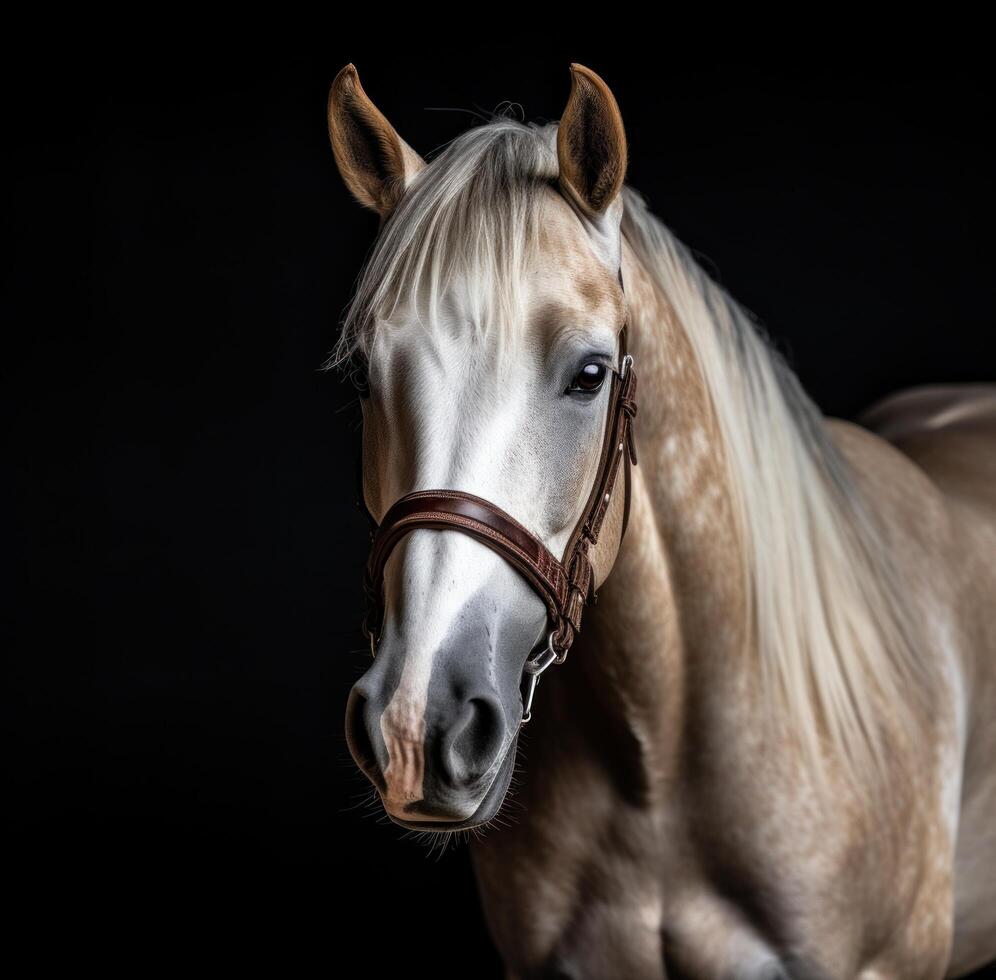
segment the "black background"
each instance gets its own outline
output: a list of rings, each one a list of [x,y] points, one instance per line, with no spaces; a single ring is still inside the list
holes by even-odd
[[[411,145],[425,155],[507,100],[528,118],[558,119],[568,94],[570,60],[598,70],[617,95],[630,141],[629,181],[729,290],[762,320],[825,412],[847,416],[891,389],[912,383],[993,379],[991,240],[993,209],[988,78],[970,57],[954,67],[933,58],[799,60],[795,65],[722,59],[634,56],[613,43],[553,46],[518,42],[406,55],[311,37],[287,48],[178,41],[89,49],[85,59],[52,49],[33,64],[7,105],[12,167],[5,207],[15,249],[5,268],[8,335],[3,370],[11,581],[5,712],[7,849],[22,926],[44,956],[95,947],[103,958],[257,964],[265,954],[334,971],[354,951],[364,974],[383,975],[430,963],[437,975],[501,975],[478,910],[465,846],[432,853],[362,807],[368,794],[347,753],[341,724],[347,692],[368,658],[358,627],[366,530],[354,503],[353,460],[360,419],[351,388],[320,371],[377,222],[352,201],[336,172],[325,129],[326,92],[338,68],[353,60],[368,93]]]

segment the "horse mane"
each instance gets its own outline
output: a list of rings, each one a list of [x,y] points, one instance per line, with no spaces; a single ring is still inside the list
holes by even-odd
[[[820,774],[829,752],[843,761],[846,774],[858,778],[888,766],[882,732],[883,707],[912,734],[915,708],[931,679],[930,660],[917,635],[885,532],[861,496],[850,468],[830,438],[822,416],[752,316],[700,267],[689,251],[649,209],[644,197],[626,184],[622,233],[664,296],[690,340],[719,425],[742,545],[742,573],[748,598],[750,647],[757,657],[769,716],[788,727]],[[347,367],[366,356],[376,328],[387,325],[403,300],[421,328],[432,329],[454,275],[474,285],[468,329],[500,331],[503,342],[514,340],[515,328],[525,321],[518,284],[538,245],[540,201],[558,172],[555,123],[540,124],[495,115],[452,140],[413,180],[370,251],[326,368]]]
[[[750,645],[758,660],[763,689],[770,702],[769,719],[779,719],[799,741],[810,763],[822,774],[828,749],[843,762],[845,774],[863,784],[870,770],[884,775],[890,765],[883,737],[883,713],[898,722],[904,737],[916,737],[916,709],[923,705],[932,676],[930,656],[918,634],[885,528],[867,505],[849,465],[831,438],[822,415],[755,319],[701,268],[689,251],[649,209],[643,195],[626,186],[623,234],[673,310],[692,347],[719,424],[742,545],[742,576],[747,587]]]

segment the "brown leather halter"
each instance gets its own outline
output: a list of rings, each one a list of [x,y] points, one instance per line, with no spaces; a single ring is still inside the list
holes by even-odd
[[[622,534],[628,523],[631,479],[628,467],[637,463],[632,421],[637,412],[636,381],[632,358],[626,351],[627,323],[620,332],[619,368],[613,368],[607,420],[598,469],[586,507],[567,544],[562,560],[554,556],[542,541],[501,508],[483,498],[455,489],[420,490],[404,495],[392,504],[378,527],[372,515],[372,547],[363,580],[369,606],[362,628],[376,650],[384,612],[383,579],[385,565],[394,547],[407,533],[419,528],[460,531],[471,536],[501,555],[524,576],[547,605],[550,628],[545,647],[531,653],[523,669],[529,678],[521,724],[530,721],[533,696],[541,674],[554,663],[563,663],[580,627],[584,605],[595,600],[593,570],[587,553],[597,543],[621,463],[625,463],[625,497]],[[365,505],[361,483],[360,500]]]

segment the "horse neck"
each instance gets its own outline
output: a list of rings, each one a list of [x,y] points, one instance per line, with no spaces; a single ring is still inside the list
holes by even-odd
[[[631,318],[631,346],[638,375],[638,421],[639,466],[633,470],[630,523],[611,574],[602,589],[585,645],[591,652],[564,697],[576,697],[578,684],[594,692],[622,752],[637,755],[624,761],[643,791],[666,779],[680,760],[683,736],[699,707],[688,700],[709,689],[717,668],[731,681],[738,665],[744,665],[745,596],[739,540],[718,424],[686,333],[635,254],[625,248],[624,273]]]

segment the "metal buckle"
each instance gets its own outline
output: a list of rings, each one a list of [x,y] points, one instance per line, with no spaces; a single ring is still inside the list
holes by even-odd
[[[551,630],[548,636],[546,647],[540,655],[534,659],[527,659],[523,669],[524,673],[528,674],[528,684],[526,696],[524,700],[523,714],[520,724],[527,724],[531,719],[531,710],[535,691],[541,676],[551,665],[558,661],[558,655],[554,649],[553,642],[556,630]]]
[[[626,380],[630,368],[634,362],[632,354],[626,354],[623,358],[622,363],[620,368],[612,367],[610,369],[616,376],[619,380],[620,384]]]

